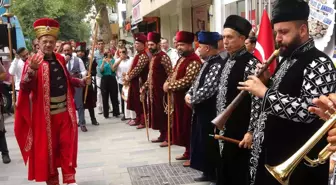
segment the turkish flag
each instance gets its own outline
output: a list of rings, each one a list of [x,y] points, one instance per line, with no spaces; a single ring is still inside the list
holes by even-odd
[[[272,26],[268,15],[266,10],[264,9],[261,20],[256,46],[254,53],[255,57],[259,59],[262,62],[264,62],[271,56],[275,49],[274,42]],[[269,70],[272,75],[273,74],[275,70],[276,66],[276,62],[274,60],[269,67]]]

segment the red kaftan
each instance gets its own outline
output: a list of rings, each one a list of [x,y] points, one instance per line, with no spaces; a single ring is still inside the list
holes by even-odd
[[[82,87],[86,85],[81,80],[71,77],[66,69],[64,57],[55,53],[57,61],[61,64],[67,80],[67,113],[70,118],[64,127],[58,128],[57,127],[50,117],[54,116],[50,114],[50,73],[49,64],[46,60],[42,62],[37,71],[32,70],[26,63],[23,72],[23,77],[21,81],[18,102],[16,109],[15,120],[15,125],[14,129],[16,138],[20,148],[25,164],[29,161],[28,180],[47,181],[51,175],[56,174],[56,168],[61,166],[61,162],[73,167],[77,167],[77,121],[73,95],[74,90],[73,90],[72,86]],[[55,143],[61,143],[63,142],[68,143],[69,146],[63,151],[62,155],[68,156],[64,161],[60,161],[60,150],[56,148]],[[60,139],[59,135],[54,135],[55,129],[64,129],[59,131],[69,133],[68,135],[61,134],[63,135]],[[30,106],[29,97],[31,97],[32,105],[32,110],[29,109]],[[68,177],[70,181],[72,177]]]
[[[174,107],[172,127],[172,144],[176,145],[188,147],[190,146],[191,122],[192,115],[192,111],[186,104],[184,99],[187,92],[191,86],[198,74],[200,70],[201,66],[201,61],[199,57],[194,53],[193,53],[188,56],[179,58],[172,74],[168,79],[169,83],[169,88],[173,95],[173,107]]]
[[[135,111],[137,115],[137,121],[142,123],[143,125],[144,121],[143,118],[140,119],[142,120],[139,120],[141,116],[142,118],[143,116],[143,109],[142,104],[140,100],[140,85],[141,85],[139,81],[141,81],[141,83],[145,83],[146,79],[147,81],[148,69],[149,57],[145,51],[143,51],[136,55],[134,58],[132,65],[128,74],[130,81],[130,86],[128,94],[127,107],[127,109]]]
[[[152,129],[157,130],[163,131],[167,130],[167,115],[164,108],[163,101],[164,95],[163,86],[168,77],[171,73],[172,69],[172,65],[169,56],[165,52],[161,51],[155,54],[154,54],[150,62],[149,69],[149,73],[147,83],[146,81],[145,86],[149,91],[149,106],[150,114],[149,119]]]

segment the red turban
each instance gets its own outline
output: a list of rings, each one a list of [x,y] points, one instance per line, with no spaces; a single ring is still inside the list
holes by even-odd
[[[161,35],[159,33],[153,32],[149,32],[147,36],[147,40],[150,41],[151,41],[157,44],[158,43],[159,43],[161,39]]]
[[[189,44],[192,44],[194,40],[194,34],[190,32],[182,31],[180,31],[176,33],[176,40],[177,42],[181,42]]]
[[[50,35],[55,37],[56,38],[58,37],[59,29],[60,25],[59,24],[56,20],[48,18],[43,18],[36,20],[33,25],[36,35],[37,38],[40,38],[41,36]]]
[[[146,35],[145,35],[142,33],[136,33],[138,34],[134,34],[134,40],[140,42],[144,44],[147,42],[147,38]]]

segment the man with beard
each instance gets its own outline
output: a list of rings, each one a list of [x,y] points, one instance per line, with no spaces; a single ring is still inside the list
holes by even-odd
[[[252,25],[245,19],[236,15],[231,15],[226,20],[223,27],[223,41],[224,47],[228,54],[229,55],[221,74],[217,99],[217,113],[222,113],[240,92],[237,88],[239,82],[246,80],[248,76],[254,74],[259,62],[255,57],[246,50],[244,43],[252,27]],[[250,118],[253,119],[251,115],[251,104],[256,103],[255,99],[248,95],[240,103],[228,119],[223,129],[221,128],[220,134],[230,138],[241,140],[239,146],[236,144],[224,141],[220,141],[221,165],[217,184],[224,185],[244,185],[248,184],[249,154],[249,150],[244,148],[250,148],[252,140],[252,135],[253,131],[250,127]]]
[[[95,114],[94,108],[96,107],[96,103],[97,99],[96,98],[97,96],[92,84],[88,86],[88,90],[87,93],[86,102],[84,102],[84,109],[88,109],[90,116],[92,125],[98,126],[99,124],[96,119]],[[87,58],[86,49],[85,45],[86,47],[85,41],[84,43],[80,43],[80,45],[76,48],[77,52],[76,51],[77,57],[78,57],[82,60],[87,71],[89,68],[90,62],[88,56]],[[91,71],[91,80],[94,81],[93,79],[96,74],[96,70],[97,64],[95,61],[93,61]],[[85,89],[84,87],[83,96],[83,102],[84,100],[85,93]]]
[[[15,78],[15,83],[16,99],[18,99],[18,92],[20,88],[20,85],[21,77],[24,65],[29,56],[29,52],[26,48],[22,47],[21,48],[20,47],[16,53],[15,58],[11,64],[8,71],[9,71],[9,74],[13,75]]]
[[[216,32],[206,32],[202,31],[198,33],[199,45],[199,49],[200,55],[205,62],[202,67],[198,77],[189,90],[185,98],[186,103],[192,107],[193,111],[191,137],[191,150],[190,167],[203,172],[203,176],[195,178],[195,181],[211,181],[216,180],[216,176],[219,157],[219,146],[217,140],[208,136],[213,133],[215,127],[211,122],[216,116],[216,98],[218,91],[219,80],[222,68],[224,65],[224,61],[219,54],[218,46],[218,42],[221,38],[220,34]]]
[[[130,124],[130,126],[134,126],[138,125],[138,128],[144,128],[145,123],[143,109],[142,104],[140,101],[140,87],[147,79],[148,74],[148,70],[149,58],[145,50],[145,44],[147,41],[147,37],[143,34],[140,33],[135,35],[135,47],[137,51],[137,55],[135,56],[131,67],[129,72],[127,73],[125,77],[125,81],[130,84],[129,92],[128,96],[127,105],[127,109],[131,110],[136,112],[136,118],[135,122]]]
[[[265,169],[265,164],[272,166],[278,165],[286,160],[302,147],[323,124],[323,120],[320,120],[317,115],[308,112],[308,107],[313,105],[312,99],[335,92],[336,72],[334,65],[328,56],[315,47],[313,39],[309,37],[308,23],[309,9],[309,4],[303,1],[282,0],[276,2],[272,14],[272,21],[276,35],[276,42],[280,46],[282,58],[278,67],[266,86],[262,82],[262,81],[254,76],[250,76],[249,80],[240,83],[239,89],[246,90],[260,98],[262,106],[255,110],[259,113],[259,119],[254,124],[253,146],[250,171],[251,177],[251,184],[258,185],[278,185],[277,180]],[[304,161],[301,161],[289,179],[290,185],[323,184],[328,184],[328,178],[329,164],[322,164],[314,168],[306,165]],[[326,139],[322,139],[313,149],[307,156],[313,158],[325,147],[327,143]]]
[[[176,160],[188,160],[182,165],[186,166],[190,166],[190,139],[192,110],[186,103],[184,100],[185,95],[191,86],[199,72],[201,67],[201,62],[199,57],[194,53],[193,49],[192,44],[194,40],[194,34],[190,32],[183,31],[179,31],[176,35],[177,47],[180,57],[176,64],[172,73],[168,78],[163,87],[164,91],[171,93],[172,99],[171,103],[173,108],[172,119],[172,144],[185,147],[185,151],[183,155],[176,157]]]
[[[159,147],[164,147],[168,146],[167,123],[167,116],[163,104],[164,91],[163,90],[163,85],[167,78],[170,74],[172,70],[172,66],[171,61],[168,55],[164,52],[160,50],[160,41],[161,37],[159,33],[149,32],[147,36],[148,44],[148,48],[152,55],[149,67],[149,73],[148,78],[141,90],[141,92],[143,95],[148,88],[149,92],[149,122],[151,125],[152,129],[160,131],[160,136],[156,139],[150,141],[154,143],[163,142]]]
[[[81,78],[86,76],[87,72],[83,62],[81,59],[77,57],[72,55],[73,52],[72,47],[70,44],[64,44],[63,47],[63,51],[65,56],[66,66],[71,76],[78,78]],[[74,95],[76,108],[78,115],[79,119],[78,124],[83,132],[87,132],[85,117],[85,112],[83,100],[83,88],[81,87],[76,87],[75,90],[75,97]]]
[[[45,182],[49,185],[59,185],[59,177],[57,168],[62,167],[63,183],[70,185],[76,185],[75,177],[77,164],[78,129],[73,95],[74,91],[73,87],[83,87],[87,84],[91,84],[89,76],[82,79],[71,77],[66,68],[66,63],[63,56],[53,52],[59,31],[59,23],[55,20],[48,18],[43,18],[34,21],[34,28],[40,49],[38,53],[30,58],[25,64],[20,85],[19,97],[15,117],[15,126],[14,131],[25,165],[28,161],[28,180],[34,180],[37,182]],[[30,98],[32,106],[30,110]]]

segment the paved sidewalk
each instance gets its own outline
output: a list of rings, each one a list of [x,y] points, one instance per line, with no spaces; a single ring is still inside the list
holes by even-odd
[[[138,130],[134,127],[130,127],[126,123],[114,118],[104,119],[102,115],[96,115],[100,126],[95,126],[91,125],[88,112],[86,112],[86,119],[88,123],[88,132],[84,133],[79,130],[79,143],[77,176],[77,183],[80,185],[131,185],[131,180],[127,171],[127,167],[139,166],[164,163],[168,163],[168,148],[159,148],[159,144],[154,144],[147,141],[145,129]],[[7,165],[0,163],[0,185],[7,185],[46,184],[27,181],[27,169],[23,163],[20,152],[13,133],[13,118],[10,117],[5,120],[7,131],[7,140],[10,152],[10,156],[13,161]],[[182,154],[184,150],[182,147],[172,146],[172,162],[176,162],[174,158],[178,155]],[[158,137],[159,133],[150,129],[150,139]],[[195,183],[192,185],[205,185],[210,183]]]

